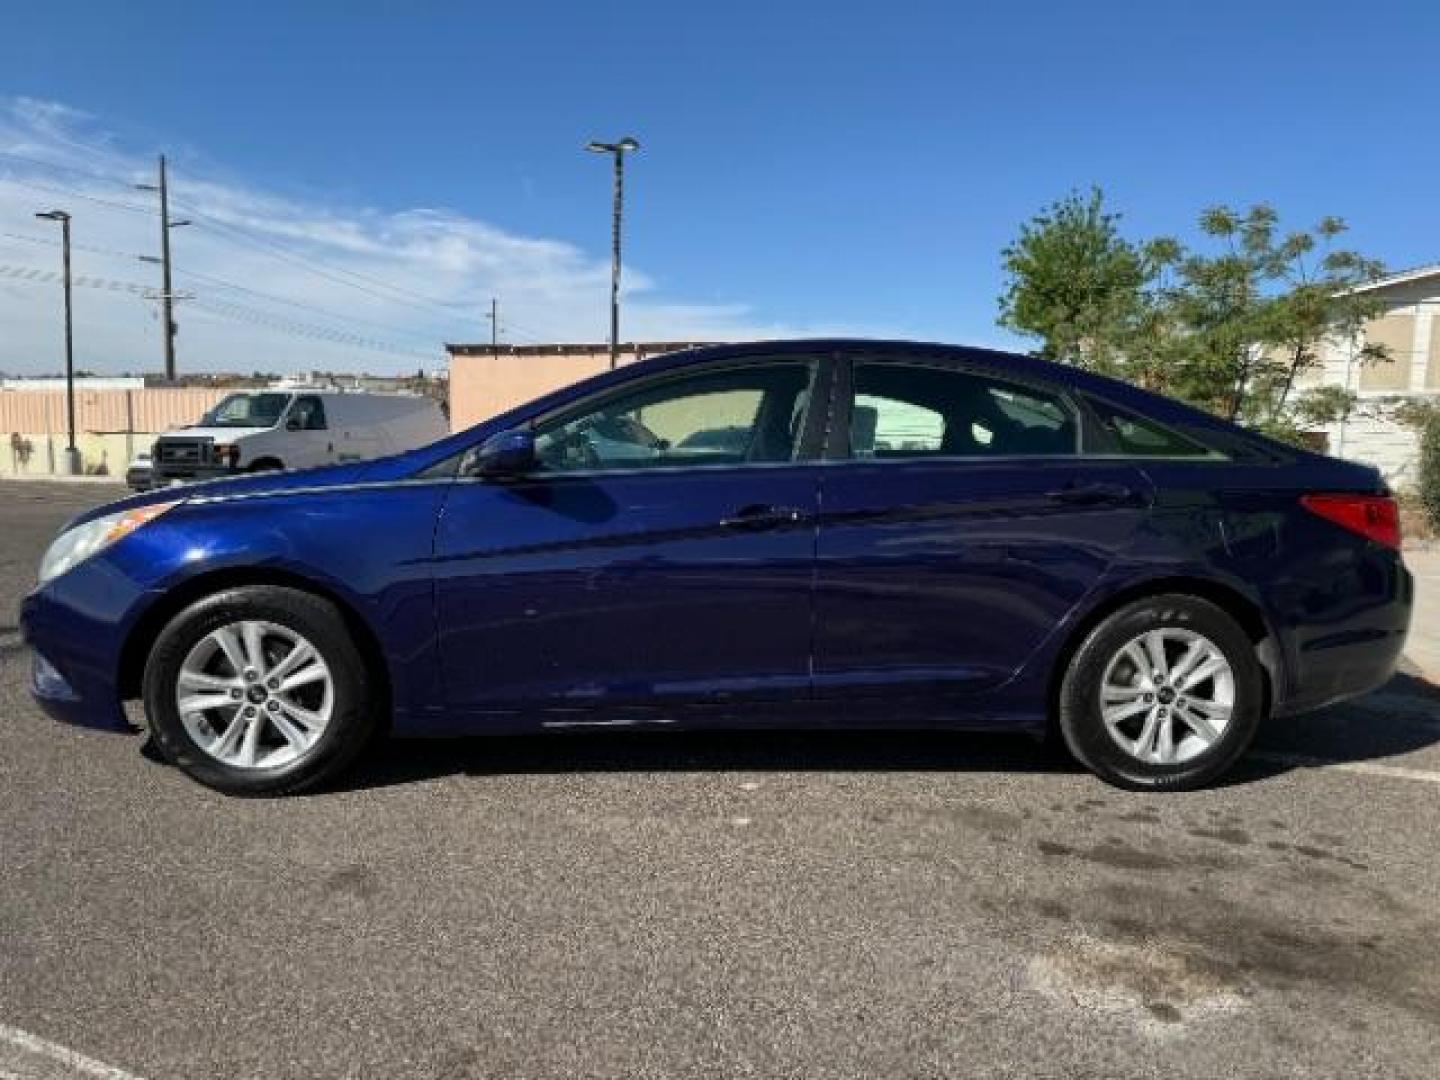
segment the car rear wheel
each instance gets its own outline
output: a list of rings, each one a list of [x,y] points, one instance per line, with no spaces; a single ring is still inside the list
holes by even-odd
[[[338,608],[324,599],[299,590],[273,586],[251,586],[226,590],[199,601],[176,616],[161,633],[147,662],[143,694],[152,736],[165,757],[199,782],[231,794],[282,794],[315,786],[349,766],[374,735],[379,721],[364,663]]]
[[[1250,746],[1264,711],[1264,676],[1249,636],[1225,611],[1207,601],[1185,595],[1167,595],[1139,600],[1111,614],[1089,633],[1073,657],[1062,682],[1059,706],[1060,730],[1071,752],[1099,777],[1118,786],[1135,790],[1182,790],[1203,787],[1223,774]]]

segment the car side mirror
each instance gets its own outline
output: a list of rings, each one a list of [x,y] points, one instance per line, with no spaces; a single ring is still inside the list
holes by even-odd
[[[534,472],[539,465],[534,434],[530,431],[517,429],[501,432],[491,437],[467,455],[463,471],[467,475],[492,479],[504,479],[517,478]]]
[[[291,417],[286,420],[285,427],[287,431],[293,432],[301,430],[301,423],[298,417]]]

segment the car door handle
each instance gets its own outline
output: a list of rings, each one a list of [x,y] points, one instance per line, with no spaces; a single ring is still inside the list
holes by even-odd
[[[721,519],[720,524],[723,528],[757,530],[798,523],[804,518],[804,514],[799,508],[775,506],[764,504],[753,504],[740,508],[731,515]]]
[[[1119,503],[1127,501],[1133,497],[1134,493],[1132,489],[1122,484],[1102,482],[1069,485],[1063,488],[1048,492],[1046,497],[1053,501],[1074,505],[1093,505]]]

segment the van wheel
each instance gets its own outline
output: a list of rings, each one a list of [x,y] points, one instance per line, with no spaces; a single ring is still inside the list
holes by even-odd
[[[365,665],[339,610],[330,602],[301,590],[272,586],[249,586],[226,590],[199,601],[176,616],[161,633],[146,663],[143,694],[151,732],[164,757],[200,783],[232,795],[291,794],[321,784],[349,766],[377,733],[380,720]]]
[[[1205,786],[1226,772],[1247,750],[1259,726],[1264,706],[1263,673],[1248,634],[1228,615],[1212,603],[1182,594],[1142,599],[1113,613],[1090,632],[1073,657],[1060,688],[1059,728],[1071,752],[1097,776],[1116,786],[1134,790],[1187,790]]]
[[[282,463],[278,460],[273,458],[262,458],[250,465],[245,471],[252,473],[256,473],[274,471],[282,471],[284,467]]]

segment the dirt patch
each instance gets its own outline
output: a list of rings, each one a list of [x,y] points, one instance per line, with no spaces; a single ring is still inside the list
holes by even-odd
[[[1236,970],[1177,944],[1148,940],[1107,940],[1087,935],[1076,935],[1057,948],[1030,961],[1029,974],[1036,986],[1049,995],[1062,997],[1086,1009],[1132,1014],[1139,1021],[1172,1024],[1201,1015],[1240,1008],[1252,992],[1245,978]]]

